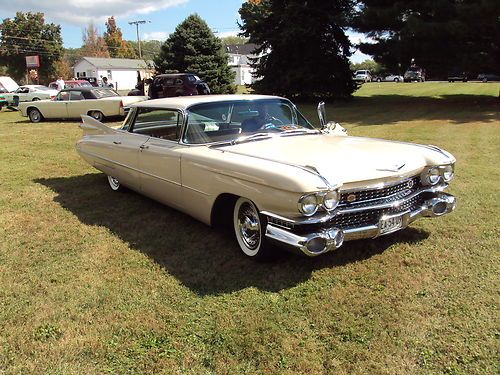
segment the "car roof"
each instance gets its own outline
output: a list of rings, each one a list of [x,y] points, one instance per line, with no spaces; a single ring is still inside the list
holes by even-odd
[[[62,89],[61,92],[64,91],[86,91],[101,90],[105,90],[114,91],[114,89],[105,87],[101,87],[85,86],[77,86],[75,87]]]
[[[233,101],[246,101],[268,99],[284,99],[278,96],[260,95],[255,95],[241,94],[239,95],[204,95],[184,96],[164,98],[144,101],[131,105],[131,107],[166,108],[186,109],[191,106],[199,104],[210,103]]]

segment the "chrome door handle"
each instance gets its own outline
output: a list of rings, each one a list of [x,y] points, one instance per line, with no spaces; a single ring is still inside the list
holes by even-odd
[[[147,145],[141,145],[139,148],[142,150],[147,149],[150,147]]]
[[[117,144],[117,145],[121,144],[121,141],[113,141],[113,144]]]

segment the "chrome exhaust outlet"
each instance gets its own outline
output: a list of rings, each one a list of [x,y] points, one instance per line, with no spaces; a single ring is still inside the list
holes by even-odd
[[[429,217],[435,217],[444,215],[451,212],[455,209],[456,205],[456,198],[453,196],[445,193],[441,193],[435,197],[424,202],[422,216]]]

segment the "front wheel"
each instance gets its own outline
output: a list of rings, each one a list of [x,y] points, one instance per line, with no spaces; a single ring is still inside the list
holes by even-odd
[[[235,204],[233,214],[233,224],[236,238],[241,251],[247,256],[259,260],[267,259],[270,255],[269,247],[265,238],[265,230],[266,224],[264,219],[260,215],[254,203],[248,199],[240,197]]]
[[[110,186],[113,191],[117,191],[121,189],[121,185],[118,179],[115,178],[111,176],[107,176],[108,180],[108,182]]]
[[[394,82],[397,82],[395,83],[399,82],[399,78],[394,78]]]
[[[43,117],[41,113],[38,109],[34,108],[31,108],[28,112],[28,116],[31,122],[36,123],[38,123],[42,121],[43,119]]]

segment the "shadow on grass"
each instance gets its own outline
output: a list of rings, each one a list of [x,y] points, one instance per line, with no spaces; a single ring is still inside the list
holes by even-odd
[[[112,192],[107,185],[107,180],[103,174],[88,174],[82,176],[40,179],[34,181],[53,190],[57,195],[54,200],[71,212],[84,224],[89,225],[106,227],[123,241],[127,242],[131,248],[141,252],[153,260],[195,293],[202,295],[210,295],[231,292],[251,287],[273,292],[292,287],[308,279],[313,271],[318,269],[341,266],[353,262],[364,260],[382,252],[394,243],[416,243],[428,237],[428,233],[412,228],[379,239],[349,242],[335,252],[314,258],[296,255],[283,251],[277,259],[269,263],[257,263],[241,255],[235,241],[229,233],[215,230],[182,213],[128,190],[121,192]]]
[[[423,121],[442,120],[458,125],[473,122],[491,122],[500,121],[499,99],[493,96],[458,94],[454,95],[445,95],[438,97],[415,97],[404,95],[375,95],[367,97],[354,97],[350,102],[343,102],[327,103],[327,112],[329,120],[333,120],[342,123],[351,124],[356,126],[375,125],[388,125],[402,121],[413,121],[418,120]],[[298,104],[299,108],[304,115],[315,123],[317,122],[316,105],[309,103]]]

